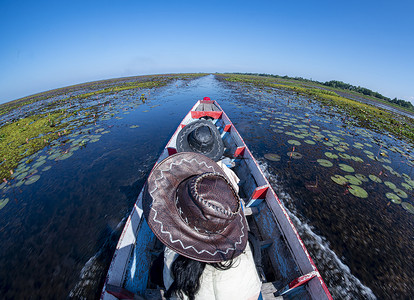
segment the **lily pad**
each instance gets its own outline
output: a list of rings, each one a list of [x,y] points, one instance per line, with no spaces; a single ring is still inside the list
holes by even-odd
[[[344,171],[347,172],[353,172],[355,171],[354,168],[348,165],[344,164],[339,164],[339,168]]]
[[[334,147],[334,149],[340,152],[345,152],[345,149],[342,147]]]
[[[397,195],[396,195],[392,193],[386,193],[386,197],[394,203],[396,204],[400,204],[401,202],[400,196],[399,198]]]
[[[29,185],[34,183],[39,180],[40,176],[41,175],[34,175],[32,176],[25,181],[25,185]]]
[[[409,179],[405,178],[406,183],[413,187],[414,187],[414,180]]]
[[[350,159],[351,157],[351,156],[345,153],[340,153],[338,154],[341,158],[346,159]]]
[[[131,125],[130,128],[132,129],[140,127],[139,125]]]
[[[289,144],[298,146],[302,144],[298,141],[296,140],[288,140],[288,142]]]
[[[323,159],[318,159],[317,161],[321,166],[326,167],[332,167],[333,165],[333,163],[327,160]]]
[[[73,152],[70,152],[66,153],[56,158],[56,160],[64,160],[72,156],[73,154]]]
[[[397,188],[395,190],[394,188],[394,192],[400,197],[402,198],[406,198],[409,196],[402,190]]]
[[[413,189],[410,185],[404,182],[405,183],[401,183],[402,186],[406,189],[410,191]]]
[[[363,159],[362,159],[359,157],[355,156],[351,156],[351,159],[357,162],[364,162]]]
[[[368,197],[368,193],[362,188],[356,185],[350,185],[348,190],[349,190],[350,193],[357,197],[362,198],[366,198]]]
[[[348,180],[344,177],[340,175],[333,175],[335,176],[331,176],[331,179],[336,183],[340,185],[344,185],[348,183]]]
[[[264,155],[265,158],[271,161],[280,161],[281,158],[280,155],[272,153],[268,153]]]
[[[333,147],[335,145],[330,142],[324,142],[322,143],[329,147]]]
[[[401,205],[406,211],[412,214],[414,214],[414,206],[411,204],[407,202],[402,202]]]
[[[361,185],[362,183],[363,182],[354,176],[350,175],[348,175],[343,176],[347,179],[350,184],[355,185]]]
[[[304,142],[311,145],[315,145],[316,143],[314,141],[310,140],[304,140]]]
[[[384,181],[384,184],[388,187],[392,189],[395,189],[396,187],[397,186],[393,183],[389,181]]]
[[[329,158],[334,159],[338,158],[338,155],[334,154],[330,152],[325,152],[325,156],[327,156]]]
[[[288,152],[287,154],[288,156],[293,158],[296,159],[301,159],[303,157],[302,154],[301,154],[297,152]]]
[[[368,150],[364,150],[363,152],[368,155],[374,155],[374,153]]]
[[[370,180],[367,178],[368,177],[362,174],[355,174],[355,177],[364,182],[368,182]]]
[[[368,177],[373,181],[378,183],[382,183],[382,180],[378,177],[376,175],[370,174]]]
[[[5,207],[5,204],[6,206],[9,201],[9,198],[4,198],[6,199],[1,199],[0,202],[0,210]]]
[[[43,172],[47,171],[51,169],[51,166],[47,166],[42,169]]]

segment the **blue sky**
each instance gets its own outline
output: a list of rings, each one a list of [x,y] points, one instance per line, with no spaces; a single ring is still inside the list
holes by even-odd
[[[0,103],[5,102],[39,92],[84,82],[119,77],[150,74],[192,72],[253,72],[305,77],[320,81],[337,80],[366,87],[392,98],[396,97],[414,102],[414,5],[412,1],[262,1],[131,1],[127,0],[109,1],[38,1],[0,0]]]

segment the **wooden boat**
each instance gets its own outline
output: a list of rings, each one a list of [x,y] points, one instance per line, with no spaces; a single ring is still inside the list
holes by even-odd
[[[212,120],[219,130],[226,149],[224,155],[234,171],[240,179],[240,188],[239,195],[244,201],[244,207],[250,230],[253,234],[251,238],[256,265],[263,282],[261,297],[265,299],[332,299],[330,294],[323,280],[281,202],[275,193],[240,135],[228,117],[217,102],[206,98],[198,101],[185,117],[166,146],[157,162],[176,152],[176,137],[181,129],[196,119],[205,118]],[[142,190],[125,225],[115,251],[101,296],[103,300],[124,299],[136,299],[140,297],[147,299],[162,299],[163,291],[157,288],[149,279],[149,271],[151,263],[162,250],[162,245],[156,238],[148,226],[142,214]]]

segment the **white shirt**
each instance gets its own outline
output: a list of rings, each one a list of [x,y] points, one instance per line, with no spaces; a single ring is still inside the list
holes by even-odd
[[[252,253],[248,243],[245,251],[239,256],[233,260],[233,264],[231,268],[227,270],[219,270],[208,264],[206,266],[200,278],[200,288],[195,297],[198,300],[224,299],[229,300],[233,299],[242,300],[251,298],[259,295],[262,284],[257,273]],[[164,265],[163,274],[164,284],[167,290],[173,282],[171,271],[172,262],[179,256],[176,252],[166,247],[164,253]],[[179,299],[173,296],[171,299]],[[184,300],[188,299],[186,296]]]

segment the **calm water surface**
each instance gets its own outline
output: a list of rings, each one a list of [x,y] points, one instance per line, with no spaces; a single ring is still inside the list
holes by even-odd
[[[317,102],[291,93],[274,90],[267,91],[252,87],[221,82],[212,75],[188,82],[178,81],[165,87],[144,91],[149,97],[144,103],[138,99],[143,91],[128,91],[110,96],[91,97],[85,106],[93,104],[99,106],[94,121],[87,125],[78,124],[68,142],[66,138],[34,156],[27,174],[2,186],[1,199],[9,198],[8,202],[0,211],[0,293],[4,299],[52,299],[69,297],[91,299],[98,297],[120,232],[142,186],[158,156],[181,120],[198,99],[207,96],[217,100],[232,120],[248,145],[289,212],[335,299],[409,298],[414,292],[412,281],[414,275],[412,250],[414,246],[413,229],[414,217],[406,203],[413,204],[413,159],[410,146],[391,137],[360,128],[352,119],[328,107],[321,107]],[[264,156],[269,153],[278,154],[281,161],[268,160]],[[332,180],[341,176],[349,178],[346,184],[337,184]],[[321,159],[329,161],[323,167]]]

